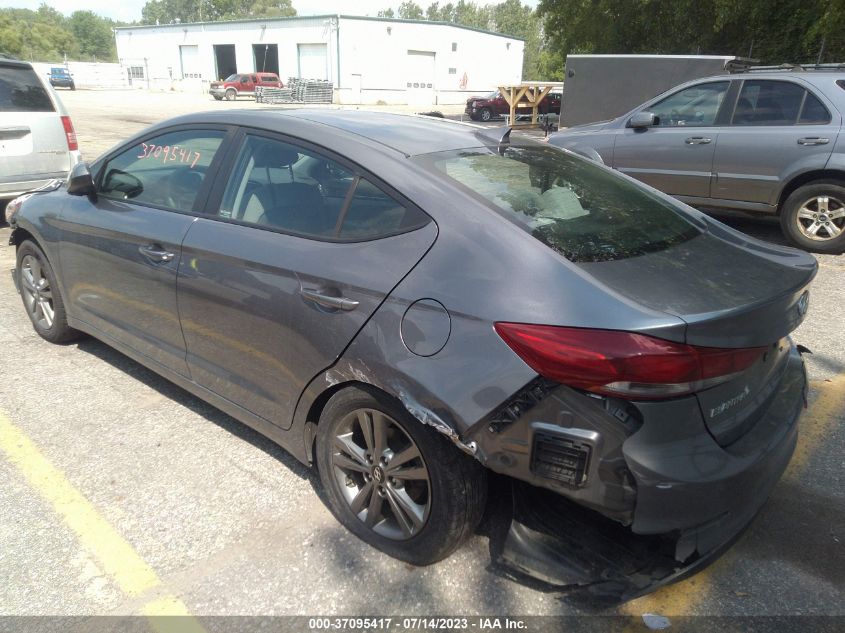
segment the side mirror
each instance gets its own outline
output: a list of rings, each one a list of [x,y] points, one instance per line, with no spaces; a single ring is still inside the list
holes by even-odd
[[[634,114],[628,121],[627,127],[634,128],[648,128],[659,124],[659,118],[652,112],[641,111]]]
[[[67,192],[71,195],[82,196],[94,194],[96,190],[92,176],[86,163],[79,163],[72,168],[67,181]]]

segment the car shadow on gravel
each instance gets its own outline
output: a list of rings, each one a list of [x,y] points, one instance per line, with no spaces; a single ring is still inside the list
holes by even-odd
[[[165,397],[182,405],[194,413],[263,451],[278,461],[294,474],[302,479],[312,480],[318,479],[316,471],[308,468],[279,446],[256,431],[209,404],[125,355],[93,337],[87,337],[77,342],[77,348],[109,364],[136,379]]]

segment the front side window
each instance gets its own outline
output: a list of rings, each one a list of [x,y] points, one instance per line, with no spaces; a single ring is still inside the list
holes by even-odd
[[[489,206],[546,245],[573,262],[592,262],[624,259],[662,250],[696,237],[701,232],[668,202],[637,185],[588,161],[550,147],[510,145],[502,154],[495,148],[481,148],[431,154],[417,159],[426,166],[450,178],[454,183],[469,190]]]
[[[791,82],[767,80],[746,80],[743,84],[732,119],[732,125],[755,126],[782,126],[795,124],[806,92],[804,88]]]
[[[729,87],[729,81],[720,81],[701,84],[688,87],[665,98],[649,108],[658,118],[656,125],[663,127],[685,126],[689,127],[714,126],[720,106]]]
[[[234,220],[314,238],[356,240],[371,239],[418,228],[429,221],[422,213],[405,207],[372,183],[331,159],[299,146],[264,137],[247,136],[224,194],[218,215],[223,219]]]
[[[187,212],[191,211],[210,165],[220,146],[225,134],[217,130],[178,130],[147,139],[135,145],[108,161],[103,169],[98,194],[103,197]]]

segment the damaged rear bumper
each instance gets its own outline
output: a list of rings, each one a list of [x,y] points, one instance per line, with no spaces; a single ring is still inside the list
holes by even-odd
[[[619,410],[618,402],[571,398],[557,389],[538,399],[529,411],[497,434],[487,428],[487,435],[496,435],[495,444],[481,433],[476,437],[490,468],[534,485],[515,482],[512,522],[498,559],[510,569],[553,586],[591,586],[625,601],[691,574],[717,558],[741,535],[764,504],[788,464],[796,445],[798,420],[805,400],[807,384],[803,361],[793,345],[787,355],[775,398],[751,430],[730,446],[720,446],[708,432],[698,407],[688,398],[652,404],[636,403],[637,412]],[[569,467],[569,480],[549,479],[550,470],[537,462],[537,435],[564,438],[568,452],[560,463]]]

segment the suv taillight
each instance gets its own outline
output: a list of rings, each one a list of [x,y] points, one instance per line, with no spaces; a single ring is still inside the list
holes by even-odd
[[[640,399],[657,399],[689,394],[721,383],[754,364],[767,351],[765,347],[737,349],[698,347],[628,332],[513,323],[495,323],[495,331],[533,370],[544,377],[569,386],[601,394]]]
[[[61,116],[61,120],[66,136],[68,148],[69,151],[74,151],[78,150],[78,144],[76,134],[69,116]]]

